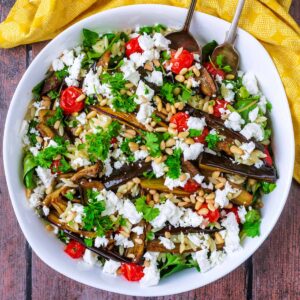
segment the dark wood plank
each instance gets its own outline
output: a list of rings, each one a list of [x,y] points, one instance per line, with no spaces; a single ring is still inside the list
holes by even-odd
[[[0,195],[1,203],[0,218],[1,222],[0,241],[0,248],[1,252],[0,259],[1,271],[2,275],[0,278],[0,299],[21,299],[25,298],[26,292],[26,274],[30,269],[30,264],[27,263],[28,250],[25,239],[19,227],[13,212],[12,206],[10,202],[5,179],[3,167],[3,161],[1,158],[0,163]],[[3,137],[4,124],[8,107],[15,88],[26,69],[26,56],[25,45],[11,50],[0,50],[0,129],[0,141]],[[0,18],[2,22],[14,1],[0,1]],[[0,157],[3,157],[1,142]]]

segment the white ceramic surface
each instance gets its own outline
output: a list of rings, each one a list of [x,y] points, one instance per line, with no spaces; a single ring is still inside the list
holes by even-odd
[[[273,105],[272,116],[274,132],[274,147],[275,159],[280,177],[278,181],[276,190],[264,198],[265,205],[262,211],[263,216],[260,237],[246,240],[243,245],[243,249],[228,257],[225,262],[206,273],[199,273],[195,270],[186,270],[161,281],[158,286],[143,289],[136,283],[130,283],[120,277],[112,277],[102,273],[101,269],[96,267],[89,267],[70,258],[63,252],[63,244],[51,234],[47,232],[41,222],[27,204],[21,177],[22,169],[21,164],[22,152],[21,137],[19,133],[21,123],[30,100],[32,87],[42,80],[53,59],[60,55],[64,49],[73,47],[80,42],[82,28],[87,28],[104,33],[111,30],[120,30],[138,25],[147,25],[158,23],[179,27],[183,21],[187,10],[179,8],[159,5],[138,5],[119,8],[97,14],[79,22],[66,30],[47,45],[33,61],[17,87],[8,112],[5,128],[3,145],[4,149],[4,163],[7,182],[13,207],[21,228],[32,248],[43,261],[57,271],[75,280],[100,289],[124,294],[142,296],[158,296],[178,293],[201,287],[220,278],[235,269],[247,259],[262,243],[270,233],[280,215],[286,201],[291,183],[294,161],[294,137],[290,113],[285,93],[280,79],[274,64],[265,50],[257,40],[243,30],[239,30],[236,45],[241,55],[241,70],[252,71],[257,76],[261,89]],[[202,44],[214,39],[221,43],[230,24],[217,18],[201,13],[196,13],[191,24],[191,31]]]

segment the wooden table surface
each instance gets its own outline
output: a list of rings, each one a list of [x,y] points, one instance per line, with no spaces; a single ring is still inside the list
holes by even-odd
[[[300,185],[293,181],[288,200],[279,221],[269,237],[254,255],[232,273],[213,283],[202,288],[185,293],[172,296],[161,297],[157,299],[228,299],[232,300],[253,299],[300,299],[300,224],[299,220],[300,212],[299,198],[300,192]],[[1,158],[0,165],[0,198],[1,202],[0,215],[0,222],[2,229],[0,233],[0,265],[2,269],[0,279],[0,299],[35,299],[39,300],[47,299],[144,299],[137,297],[128,297],[95,289],[76,282],[56,272],[44,264],[32,251],[25,239],[16,220],[8,194],[3,168],[3,162]],[[29,64],[46,43],[39,43],[32,45],[22,46],[9,50],[0,50],[0,140],[2,140],[5,119],[12,95],[18,83]],[[0,15],[1,21],[5,18],[14,2],[13,0],[0,0]],[[299,24],[300,20],[300,0],[294,0],[290,11]],[[2,158],[2,145],[0,154]]]

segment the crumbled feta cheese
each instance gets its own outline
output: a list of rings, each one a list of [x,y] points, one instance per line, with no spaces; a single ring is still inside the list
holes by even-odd
[[[208,184],[207,184],[204,182],[202,182],[201,185],[202,188],[207,189],[213,190],[213,188],[214,188],[212,183],[211,182]]]
[[[134,246],[134,243],[132,241],[125,237],[121,234],[116,234],[114,238],[115,242],[116,242],[115,245],[118,246],[123,246],[125,248],[130,248]]]
[[[189,233],[187,237],[188,237],[188,238],[194,245],[198,247],[202,244],[202,240],[201,240],[199,235],[194,233]]]
[[[136,69],[134,65],[134,62],[125,58],[124,57],[124,62],[120,69],[124,74],[124,79],[125,79],[131,82],[135,85],[137,85],[140,79],[140,75],[138,71]]]
[[[188,145],[184,143],[181,146],[182,151],[183,149],[183,156],[185,161],[190,160],[196,160],[199,156],[202,151],[203,153],[204,145],[201,143],[196,143],[189,145]]]
[[[255,75],[251,72],[246,72],[243,77],[242,80],[243,85],[244,85],[247,90],[251,95],[255,95],[259,93],[257,82]]]
[[[234,212],[230,212],[225,219],[222,220],[221,225],[226,228],[225,235],[224,234],[225,242],[225,246],[224,248],[227,253],[231,253],[235,251],[240,250],[241,246],[240,245],[239,230],[239,226],[236,219]]]
[[[80,113],[76,118],[76,119],[81,125],[85,125],[87,120],[86,117],[86,113],[84,112]]]
[[[253,123],[249,123],[244,126],[244,128],[239,132],[248,139],[254,138],[258,141],[262,141],[264,138],[264,134],[263,130],[259,124]]]
[[[169,239],[161,236],[159,237],[160,243],[161,244],[166,248],[166,249],[171,250],[175,248],[175,244]]]
[[[241,129],[241,124],[242,126],[245,122],[241,117],[239,113],[237,112],[231,112],[230,114],[229,112],[228,118],[225,120],[224,125],[228,128],[233,129],[235,131],[240,131]]]
[[[153,36],[154,45],[157,49],[162,50],[168,50],[170,45],[171,41],[166,38],[160,33],[155,33]]]
[[[226,256],[226,255],[223,251],[219,251],[215,250],[211,252],[210,257],[211,267],[213,267],[222,263],[224,260]]]
[[[190,178],[190,176],[187,172],[186,175],[186,179],[183,181],[181,181],[178,177],[177,179],[173,179],[167,176],[166,177],[164,184],[166,186],[171,190],[173,190],[173,188],[180,187],[184,187],[184,186],[189,178]]]
[[[215,193],[215,203],[216,203],[222,208],[228,205],[229,204],[229,200],[227,197],[228,193],[233,193],[237,192],[237,189],[232,188],[232,187],[227,180],[224,188],[221,190],[222,189],[217,189]]]
[[[195,53],[193,53],[194,59],[196,62],[200,62],[200,55]]]
[[[261,96],[259,102],[258,101],[258,106],[261,110],[263,113],[264,115],[266,112],[266,107],[267,103],[268,103],[266,98],[265,96]]]
[[[154,49],[150,49],[152,50],[147,50],[142,53],[142,56],[145,61],[153,61],[155,59],[159,59],[160,57],[159,51]]]
[[[223,78],[219,75],[218,74],[215,76],[215,80],[220,84],[222,84]]]
[[[159,71],[154,70],[150,75],[146,77],[146,81],[147,80],[152,83],[158,86],[162,86],[163,84],[163,78],[162,73],[163,72]]]
[[[107,246],[109,241],[108,239],[104,237],[98,237],[100,236],[96,237],[94,242],[94,246],[98,248],[101,247],[105,247]]]
[[[46,188],[47,189],[52,183],[54,179],[54,175],[52,174],[50,169],[43,168],[39,166],[36,168],[36,172],[38,176]]]
[[[115,275],[116,277],[117,273],[117,270],[120,268],[121,264],[122,263],[109,259],[111,260],[106,260],[103,267],[103,273],[109,274],[111,275]]]
[[[83,256],[83,261],[90,265],[94,265],[97,261],[98,260],[97,258],[97,254],[93,252],[88,249],[86,249]]]
[[[58,144],[53,140],[49,140],[49,142],[47,146],[47,148],[50,147],[54,147],[54,148],[58,147]]]
[[[113,170],[111,163],[111,159],[108,157],[104,162],[104,169],[105,171],[104,175],[108,177],[109,176],[112,174]]]
[[[112,215],[113,214],[122,207],[122,202],[113,191],[108,191],[104,189],[100,191],[100,193],[97,198],[98,201],[104,200],[105,202],[105,211],[102,212],[102,216]]]
[[[43,212],[45,216],[48,216],[50,211],[49,207],[48,207],[44,205],[42,208]]]
[[[54,71],[59,71],[63,69],[64,68],[64,64],[62,60],[58,58],[56,59],[54,59],[52,63],[52,67]]]
[[[29,149],[32,154],[34,155],[32,156],[37,156],[39,152],[39,147],[37,146],[33,147],[30,147]]]
[[[68,66],[71,66],[74,62],[74,54],[73,50],[65,50],[64,52],[63,50],[63,54],[61,58],[60,58],[63,63]]]
[[[195,62],[195,66],[199,71],[202,67],[201,64],[197,62],[196,64]]]
[[[36,206],[40,205],[42,199],[43,199],[45,191],[45,187],[42,185],[38,185],[33,191],[29,199],[30,206],[33,207],[38,207]]]
[[[249,112],[248,116],[250,121],[253,122],[257,119],[258,116],[259,108],[257,107],[255,108]]]
[[[142,235],[144,231],[144,227],[142,226],[136,226],[134,227],[130,230],[138,235]]]
[[[241,143],[243,144],[239,147],[244,151],[244,154],[240,157],[244,160],[245,160],[249,159],[250,155],[253,151],[255,149],[255,145],[252,141],[248,143]]]
[[[86,54],[81,54],[77,57],[76,57],[72,65],[68,68],[69,75],[66,79],[65,77],[65,81],[68,86],[77,86],[79,85],[78,80],[77,82],[80,73],[81,67],[81,63],[85,55]]]
[[[179,222],[180,222],[180,226],[185,227],[196,227],[200,226],[203,220],[203,217],[198,215],[197,213],[193,211],[189,208],[187,209],[185,209],[185,211]]]
[[[139,35],[138,42],[139,44],[142,49],[142,50],[146,51],[144,50],[149,50],[153,48],[154,44],[154,42],[152,38],[151,37],[151,36],[145,34],[140,36]]]
[[[117,161],[115,162],[114,163],[114,167],[115,169],[119,169],[126,163],[123,161]]]
[[[188,129],[190,129],[203,130],[206,125],[205,118],[189,117],[187,123]]]
[[[154,161],[153,160],[151,164],[152,168],[152,169],[157,179],[158,178],[159,178],[163,176],[165,172],[164,173],[165,164],[163,163],[157,163]]]
[[[261,168],[264,164],[265,163],[261,160],[259,159],[255,162],[254,166],[257,168]]]
[[[91,163],[88,159],[80,157],[77,158],[73,160],[71,160],[71,167],[75,170],[76,170],[81,167],[90,165]]]
[[[247,213],[247,212],[244,206],[238,206],[238,215],[241,222],[242,223],[246,222],[245,221],[245,217]]]
[[[99,94],[101,89],[100,84],[99,77],[94,73],[92,69],[90,69],[90,70],[86,75],[83,82],[82,89],[85,94],[89,96],[90,95],[97,94],[95,93]]]
[[[140,222],[142,218],[142,214],[137,211],[135,206],[134,205],[130,200],[126,199],[124,202],[123,206],[119,211],[120,214],[124,216],[123,217],[128,219],[129,220],[131,224],[136,224]]]
[[[204,178],[205,177],[199,174],[196,175],[192,178],[199,184],[201,184],[203,182]]]
[[[192,77],[191,80],[192,87],[195,88],[199,87],[200,83],[197,81]]]
[[[145,150],[136,150],[138,151],[134,151],[134,157],[135,161],[142,160],[146,158],[149,154],[149,152]]]
[[[225,100],[229,102],[232,102],[234,99],[235,95],[234,91],[230,88],[233,88],[233,86],[229,84],[225,85],[226,84],[222,83],[221,88],[221,93],[224,99]]]
[[[134,99],[137,104],[140,104],[151,101],[153,96],[154,96],[154,90],[152,89],[141,80],[140,80],[138,84],[137,90],[136,91],[136,95],[139,97]]]
[[[143,287],[148,287],[152,286],[157,285],[160,279],[160,272],[158,268],[157,267],[157,258],[159,254],[158,252],[146,252],[144,256],[144,258],[148,260],[150,263],[150,265],[144,268],[143,272],[144,274],[140,281],[140,285]]]
[[[141,104],[138,112],[136,116],[137,120],[142,124],[144,125],[148,124],[151,120],[151,116],[155,109],[152,105],[147,103],[142,103],[144,104]]]
[[[203,250],[198,251],[194,253],[192,253],[192,258],[197,261],[198,264],[200,269],[202,273],[209,271],[207,270],[211,269],[211,264],[208,258],[208,251],[207,249],[203,249]]]
[[[134,62],[136,68],[138,68],[144,65],[146,61],[144,57],[141,53],[135,52],[130,55],[130,59],[133,63]]]

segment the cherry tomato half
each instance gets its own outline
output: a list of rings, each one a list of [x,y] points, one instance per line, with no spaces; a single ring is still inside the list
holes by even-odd
[[[70,241],[66,246],[66,247],[64,251],[71,257],[75,259],[80,258],[82,257],[85,251],[85,247],[78,242],[74,240],[70,240]]]
[[[76,100],[79,96],[83,94],[82,90],[79,88],[72,86],[71,86],[62,91],[62,92],[60,100],[60,106],[65,114],[72,114],[72,113],[81,111],[84,107],[84,101],[76,102]]]
[[[220,109],[222,109],[226,110],[227,104],[230,102],[228,102],[223,99],[218,99],[217,98],[216,103],[213,108],[214,110],[213,115],[217,117],[221,117],[221,113]]]
[[[140,46],[138,40],[139,36],[134,38],[133,38],[128,41],[125,45],[125,50],[127,58],[128,56],[129,58],[131,54],[136,53],[143,53],[143,49]]]
[[[237,223],[240,224],[241,221],[240,220],[238,213],[238,208],[237,206],[233,206],[233,207],[229,209],[225,209],[226,212],[228,213],[233,212],[235,215]]]
[[[216,68],[215,67],[211,62],[207,62],[203,64],[204,66],[211,75],[215,77],[217,75],[219,75],[223,80],[225,77],[225,72],[223,70]]]
[[[195,180],[191,179],[189,179],[186,183],[183,188],[184,190],[185,191],[191,193],[193,193],[197,191],[199,187],[199,185]]]
[[[56,159],[58,160],[53,160],[51,164],[50,169],[52,174],[60,174],[62,173],[59,169],[60,166],[62,165],[60,159]]]
[[[170,62],[172,65],[171,69],[173,73],[178,74],[179,74],[182,69],[184,68],[188,68],[192,66],[194,59],[194,58],[193,54],[188,51],[184,49],[183,49],[181,53],[177,56],[179,57],[175,57],[177,51],[171,51],[171,58]]]
[[[210,223],[217,222],[220,217],[220,213],[218,209],[214,209],[216,210],[214,211],[209,210],[207,204],[205,203],[203,203],[201,207],[200,208],[200,209],[204,208],[208,209],[209,212],[205,215],[203,215],[204,218],[208,218],[210,222]]]
[[[200,136],[196,137],[194,137],[194,141],[200,143],[204,144],[206,143],[205,141],[206,137],[209,133],[209,129],[206,127],[205,127],[202,132]]]
[[[273,160],[268,149],[268,146],[265,146],[264,150],[264,154],[267,156],[264,158],[265,163],[269,166],[272,166],[273,164]]]
[[[183,112],[179,112],[177,113],[171,117],[170,122],[176,125],[176,129],[180,132],[186,131],[188,127],[187,122],[189,118],[189,115]]]
[[[143,269],[145,269],[141,266],[134,263],[122,263],[120,270],[120,271],[125,278],[129,281],[138,281],[144,276]]]

